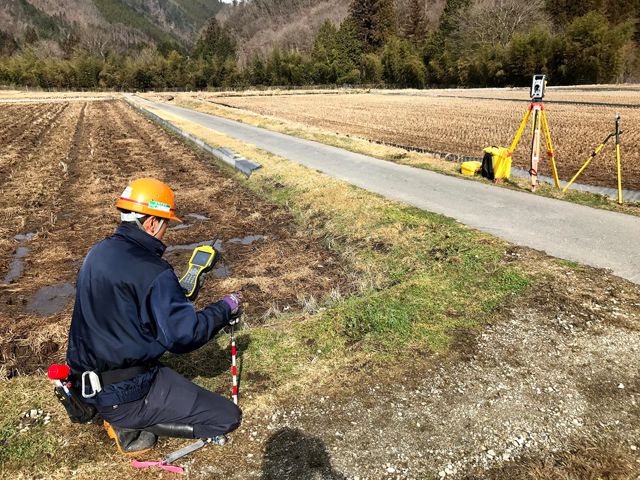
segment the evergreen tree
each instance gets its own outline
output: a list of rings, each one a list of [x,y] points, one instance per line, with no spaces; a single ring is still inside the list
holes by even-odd
[[[315,83],[320,84],[325,84],[337,81],[333,72],[332,65],[336,59],[338,43],[338,33],[333,23],[328,19],[326,19],[317,34],[311,54],[312,68],[311,74]]]
[[[334,56],[337,45],[337,35],[338,33],[335,26],[329,19],[325,19],[317,34],[311,54],[312,61],[321,61],[328,60],[330,64],[335,60]]]
[[[100,73],[103,67],[103,63],[101,60],[91,56],[86,52],[77,52],[72,61],[72,62],[76,78],[76,87],[83,89],[92,89],[99,86]]]
[[[355,23],[349,15],[342,23],[336,37],[336,53],[332,67],[338,82],[341,83],[355,83],[356,74],[354,72],[359,64],[362,54],[362,50]],[[358,70],[357,77],[361,74]]]
[[[371,35],[372,31],[372,13],[375,0],[352,0],[349,9],[349,14],[354,21],[360,42],[364,51],[368,52],[372,51]]]
[[[423,42],[427,32],[425,9],[425,0],[410,0],[408,16],[405,26],[404,33],[405,37],[415,45],[417,45]]]
[[[526,33],[516,33],[512,38],[507,48],[506,57],[506,66],[509,73],[509,80],[513,85],[520,86],[526,86],[530,84],[532,76],[536,74],[550,74],[551,61],[553,54],[553,37],[546,29],[538,27]]]
[[[78,35],[73,34],[69,34],[68,36],[63,39],[60,43],[63,53],[65,59],[71,59],[75,50],[80,46],[81,41]]]
[[[362,50],[366,53],[373,51],[382,49],[387,41],[398,34],[398,22],[396,5],[394,0],[353,0],[349,8],[350,16],[353,20],[356,30],[362,46]]]
[[[604,16],[595,12],[590,12],[583,16],[577,18],[567,27],[565,48],[566,60],[563,70],[570,84],[603,83],[618,80],[624,71],[623,50],[630,42],[634,31],[634,21],[630,20],[613,28]]]
[[[0,30],[0,55],[10,56],[11,55],[18,50],[18,45],[13,36],[8,33],[4,31]]]
[[[392,38],[398,36],[398,22],[397,9],[394,0],[379,0],[374,4],[371,16],[371,43],[374,49],[381,49]]]
[[[255,55],[250,65],[249,82],[252,85],[259,86],[266,85],[267,78],[266,77],[265,62],[257,55]]]
[[[439,31],[446,37],[450,35],[457,30],[459,23],[459,13],[470,6],[472,0],[446,0],[445,6],[440,18],[439,27]]]
[[[215,17],[212,17],[201,30],[195,45],[191,53],[192,57],[199,58],[210,59],[215,56],[219,56],[223,61],[230,57],[236,58],[237,44],[227,29],[220,27],[219,23]]]
[[[24,44],[29,45],[33,44],[39,40],[38,34],[34,28],[30,26],[28,26],[24,31],[23,36]]]
[[[276,46],[271,52],[266,62],[265,69],[267,84],[273,86],[284,85],[281,74],[283,61],[281,52]]]
[[[558,25],[565,26],[569,24],[576,18],[584,15],[591,11],[594,11],[604,13],[605,7],[605,0],[546,0],[546,7],[554,22]]]
[[[183,50],[178,43],[174,41],[165,41],[160,43],[157,47],[157,51],[166,59],[172,51],[180,52]]]

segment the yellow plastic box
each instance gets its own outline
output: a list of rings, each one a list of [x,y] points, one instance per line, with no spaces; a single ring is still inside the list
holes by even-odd
[[[461,164],[461,170],[462,174],[472,176],[474,175],[481,169],[482,163],[478,161],[468,161]]]

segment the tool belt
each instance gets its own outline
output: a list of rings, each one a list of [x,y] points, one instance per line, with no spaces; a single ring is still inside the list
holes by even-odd
[[[157,364],[155,362],[149,364],[120,369],[111,370],[103,372],[86,371],[81,374],[71,374],[70,376],[74,384],[80,383],[83,398],[91,398],[101,391],[105,385],[117,383],[132,379],[148,371],[153,366]],[[91,386],[91,391],[87,393],[87,386]]]
[[[132,379],[141,374],[149,370],[154,364],[148,364],[139,366],[102,372],[85,372],[81,374],[70,373],[68,378],[55,387],[54,394],[64,407],[72,423],[87,423],[96,415],[97,411],[95,406],[84,401],[84,398],[90,398],[96,395],[100,391],[104,385],[113,384]],[[86,392],[86,378],[89,377],[89,382],[92,390],[88,395]]]

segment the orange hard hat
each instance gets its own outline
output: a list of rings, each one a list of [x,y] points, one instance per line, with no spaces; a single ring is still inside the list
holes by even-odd
[[[171,189],[164,183],[158,180],[151,178],[143,178],[134,181],[127,186],[121,195],[116,207],[121,209],[148,215],[174,220],[181,222],[174,214],[174,195]]]

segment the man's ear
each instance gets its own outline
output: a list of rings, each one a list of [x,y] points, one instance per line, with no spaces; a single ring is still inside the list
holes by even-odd
[[[146,232],[151,234],[152,236],[155,229],[155,226],[154,221],[157,222],[157,217],[153,216],[149,216],[145,221],[143,224],[143,226]]]

